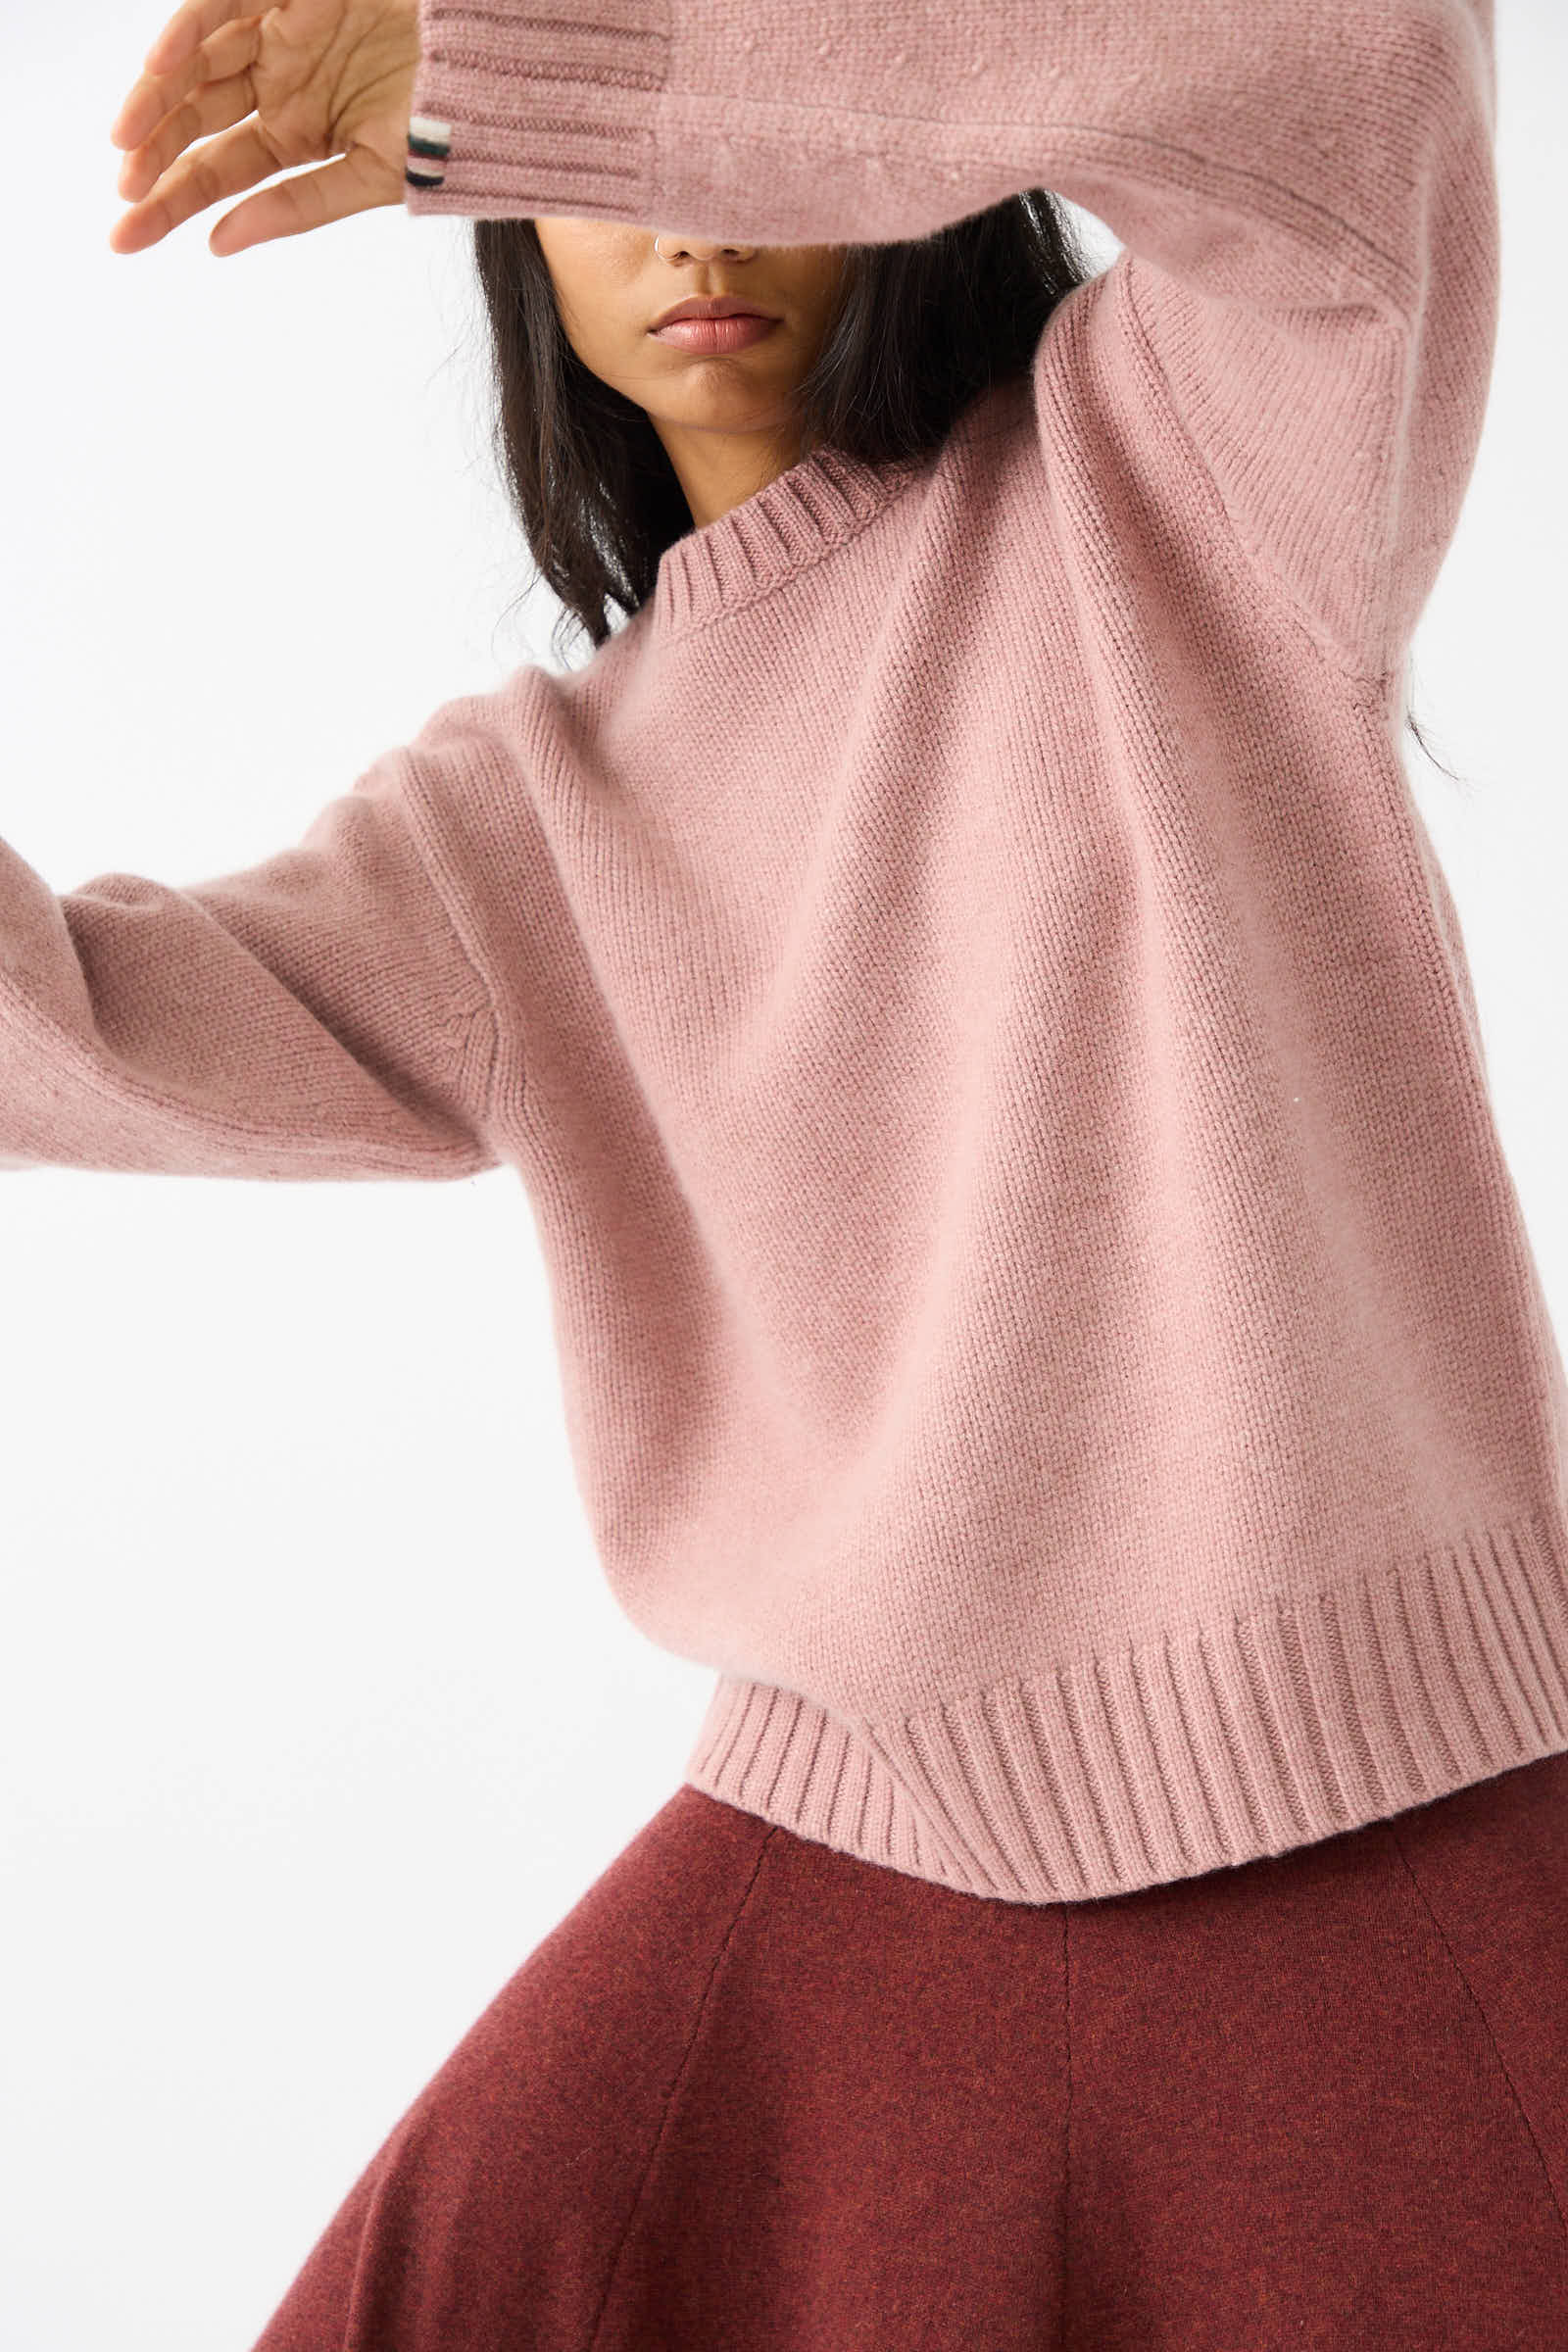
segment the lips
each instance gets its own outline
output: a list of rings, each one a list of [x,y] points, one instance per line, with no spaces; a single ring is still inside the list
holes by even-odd
[[[688,298],[671,307],[653,321],[649,331],[656,332],[676,321],[691,318],[710,318],[745,316],[776,321],[775,315],[766,313],[760,306],[741,297],[718,297],[714,298]]]
[[[738,313],[723,317],[702,316],[679,318],[651,331],[651,338],[667,347],[676,347],[693,354],[719,356],[741,352],[770,336],[778,319],[752,313]]]

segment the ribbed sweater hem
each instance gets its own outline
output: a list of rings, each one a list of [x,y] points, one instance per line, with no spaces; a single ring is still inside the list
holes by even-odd
[[[1277,1596],[1256,1609],[1114,1655],[1093,1655],[1045,1679],[1015,1677],[880,1721],[838,1717],[799,1693],[741,1677],[721,1676],[686,1767],[686,1785],[842,1852],[984,1898],[1040,1903],[1117,1894],[1283,1852],[1391,1816],[1568,1746],[1568,1528],[1555,1502],[1290,1603]]]

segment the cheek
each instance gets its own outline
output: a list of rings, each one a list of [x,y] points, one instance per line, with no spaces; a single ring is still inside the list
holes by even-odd
[[[837,303],[844,284],[845,272],[842,259],[835,257],[824,265],[814,278],[811,291],[812,314],[819,326],[825,326]]]

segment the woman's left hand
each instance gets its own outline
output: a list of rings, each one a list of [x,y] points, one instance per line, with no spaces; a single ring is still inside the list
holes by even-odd
[[[224,256],[263,241],[308,231],[365,209],[403,202],[406,146],[419,48],[416,0],[281,0],[281,5],[247,12],[241,0],[185,0],[155,40],[110,132],[113,143],[128,149],[118,187],[131,205],[110,233],[111,250],[124,254],[146,248],[207,206],[306,163],[336,156],[323,169],[282,180],[222,216],[210,233],[209,250]]]

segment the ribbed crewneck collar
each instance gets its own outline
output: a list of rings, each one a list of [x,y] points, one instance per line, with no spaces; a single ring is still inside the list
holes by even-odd
[[[739,504],[671,544],[661,559],[649,620],[655,635],[673,635],[758,599],[853,534],[920,469],[919,458],[870,462],[825,445],[795,464]]]

